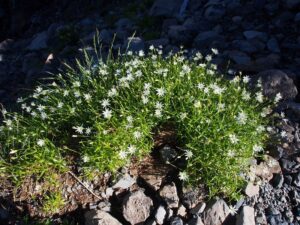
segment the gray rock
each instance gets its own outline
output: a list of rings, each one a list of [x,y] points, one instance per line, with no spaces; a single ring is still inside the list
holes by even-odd
[[[223,199],[219,199],[209,203],[204,212],[203,221],[205,225],[222,225],[222,224],[230,213],[229,207]]]
[[[283,99],[287,100],[288,99],[293,99],[297,96],[298,92],[296,87],[292,79],[287,76],[287,74],[280,70],[268,70],[261,72],[256,75],[262,79],[263,91],[264,95],[268,97],[273,98],[275,97],[277,93],[281,93]]]
[[[182,196],[181,198],[182,202],[188,209],[192,209],[193,208],[198,204],[202,202],[203,202],[204,199],[206,194],[205,189],[201,187],[192,187],[194,188],[189,187],[185,188],[185,186],[182,191]]]
[[[126,220],[132,224],[132,225],[141,223],[145,221],[150,215],[153,204],[152,199],[146,196],[142,190],[139,190],[132,193],[130,193],[125,197],[123,205],[123,215]]]
[[[167,213],[164,207],[163,206],[159,206],[155,215],[156,222],[161,225],[163,224]]]
[[[170,40],[174,43],[181,45],[185,45],[190,44],[193,40],[194,36],[193,31],[189,29],[185,26],[181,25],[174,25],[176,26],[171,26],[169,27],[168,36]]]
[[[195,47],[200,49],[205,48],[210,48],[211,45],[215,42],[221,42],[223,39],[223,37],[216,32],[211,30],[212,31],[207,31],[199,33],[194,40],[194,45]]]
[[[236,225],[255,225],[254,208],[249,206],[244,206],[242,210],[238,216],[237,217]]]
[[[296,14],[294,20],[296,22],[300,22],[300,12]]]
[[[155,16],[163,16],[170,17],[175,16],[179,14],[180,8],[182,4],[182,0],[156,0],[153,4],[150,10],[150,15]]]
[[[246,40],[235,40],[232,42],[232,46],[235,48],[236,48],[241,51],[247,53],[251,53],[249,54],[257,52],[258,50],[255,45],[253,45],[250,41]]]
[[[100,210],[92,210],[85,213],[85,225],[122,225],[118,220],[113,217],[108,213]]]
[[[257,185],[252,184],[254,183],[249,182],[246,187],[245,190],[245,194],[250,197],[257,196],[259,193],[259,186]]]
[[[100,31],[99,36],[102,42],[106,44],[111,44],[113,37],[113,36],[112,32],[106,29],[104,29]]]
[[[124,49],[126,49],[128,46],[128,50],[130,50],[134,52],[139,52],[137,51],[143,50],[144,52],[145,48],[145,44],[143,40],[139,37],[130,37],[125,41],[124,45]]]
[[[168,145],[166,145],[159,149],[159,151],[161,159],[165,162],[171,162],[176,159],[177,155],[177,154],[176,150]]]
[[[30,50],[34,51],[35,50],[39,50],[47,48],[47,46],[48,36],[47,31],[43,31],[43,32],[36,34],[34,38],[29,45],[28,47],[27,45],[27,49]]]
[[[219,5],[214,5],[210,6],[206,9],[204,14],[205,18],[209,20],[210,21],[216,21],[222,18],[225,14],[225,9],[221,4]]]
[[[177,215],[182,216],[180,217],[185,217],[187,213],[186,208],[182,205],[180,205],[177,211]]]
[[[247,30],[249,31],[244,31],[243,33],[246,38],[247,39],[249,40],[254,39],[258,39],[263,41],[267,41],[268,35],[266,33],[253,30]]]
[[[9,51],[9,50],[12,46],[14,41],[13,39],[7,39],[3,41],[0,43],[0,52],[3,53]]]
[[[275,188],[281,188],[284,182],[284,178],[282,174],[274,174],[272,179],[271,182],[272,186]]]
[[[206,207],[206,203],[203,202],[198,204],[197,205],[189,211],[191,212],[189,213],[193,214],[198,215],[202,213],[203,213],[203,212]]]
[[[125,30],[130,29],[132,28],[133,24],[132,20],[131,20],[127,18],[122,18],[118,20],[115,24],[115,26],[116,26],[118,30]]]
[[[177,190],[175,185],[176,184],[172,183],[168,185],[165,185],[159,192],[160,195],[164,200],[167,204],[169,208],[178,208],[179,200],[179,198],[177,194]]]
[[[152,219],[145,224],[147,225],[157,225],[156,221],[153,219]]]
[[[170,220],[170,225],[183,225],[183,222],[181,218],[179,217],[172,217]]]
[[[276,38],[272,38],[268,40],[267,45],[268,49],[273,52],[278,53],[280,53],[280,48],[278,42]]]
[[[195,216],[188,221],[188,225],[204,225],[204,224],[200,217],[196,216]],[[212,223],[211,225],[213,225]]]
[[[286,2],[287,6],[289,9],[293,9],[298,6],[300,5],[300,0],[287,0]]]
[[[232,20],[233,22],[238,24],[242,22],[242,17],[240,16],[236,16],[232,17]]]
[[[295,175],[294,178],[293,184],[297,187],[300,187],[300,173],[299,173]]]
[[[122,176],[112,187],[114,189],[127,189],[132,186],[132,185],[136,183],[136,178],[131,177],[129,174],[126,174]]]
[[[251,59],[246,53],[239,51],[229,51],[228,54],[229,58],[235,62],[236,64],[243,65],[247,65],[251,63]]]

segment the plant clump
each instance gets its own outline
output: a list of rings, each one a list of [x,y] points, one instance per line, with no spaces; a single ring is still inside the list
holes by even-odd
[[[230,80],[217,72],[215,65],[211,63],[211,55],[204,57],[199,52],[191,58],[187,58],[184,51],[164,56],[162,49],[150,46],[149,55],[140,50],[137,54],[128,51],[114,59],[110,56],[105,61],[99,57],[94,58],[86,56],[83,62],[77,61],[77,67],[67,66],[66,70],[57,76],[52,83],[39,85],[32,95],[18,100],[22,110],[19,114],[2,109],[3,121],[1,132],[0,173],[17,182],[31,175],[45,178],[54,171],[59,174],[68,171],[70,167],[76,165],[83,176],[89,176],[95,172],[115,172],[122,167],[128,165],[132,159],[141,159],[150,153],[153,147],[153,129],[159,129],[161,125],[170,122],[176,125],[176,133],[187,163],[185,168],[180,168],[179,178],[187,184],[196,185],[200,183],[206,184],[212,196],[218,193],[234,199],[244,183],[251,159],[263,151],[263,146],[268,136],[266,128],[269,122],[266,116],[272,112],[271,107],[281,98],[279,93],[273,101],[264,98],[259,81],[255,93],[248,90],[249,76],[236,76]],[[217,50],[213,50],[213,54],[217,54]]]

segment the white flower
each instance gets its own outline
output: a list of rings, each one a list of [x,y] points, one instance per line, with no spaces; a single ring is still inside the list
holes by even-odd
[[[263,103],[263,96],[262,92],[258,92],[257,94],[256,92],[256,99],[259,103]]]
[[[131,116],[127,116],[127,118],[126,118],[128,123],[131,124],[133,121],[133,117]]]
[[[79,91],[75,91],[74,94],[75,97],[77,98],[81,96],[80,92]]]
[[[186,74],[190,72],[191,70],[191,68],[187,65],[183,65],[182,68],[184,73]]]
[[[188,150],[187,149],[185,153],[186,159],[190,159],[193,155],[192,151]]]
[[[47,118],[47,114],[45,112],[41,112],[41,117],[43,120]]]
[[[200,108],[201,106],[201,102],[200,101],[196,101],[194,104],[195,109],[196,108]]]
[[[91,100],[91,96],[88,92],[88,94],[84,94],[84,99],[87,101]]]
[[[119,152],[119,156],[121,159],[125,159],[126,158],[128,153],[127,152],[122,150],[122,151]]]
[[[84,128],[81,126],[74,126],[73,129],[75,129],[75,133],[76,132],[80,134],[84,134],[83,133]]]
[[[163,88],[158,88],[156,91],[158,96],[161,97],[165,95],[165,89]]]
[[[39,93],[41,93],[43,90],[40,86],[36,88],[36,92]]]
[[[136,140],[140,139],[142,137],[142,133],[139,131],[134,131],[133,135]]]
[[[287,132],[283,130],[284,131],[281,131],[280,135],[282,138],[287,137]]]
[[[250,93],[244,90],[242,93],[242,99],[248,101],[246,100],[250,100]]]
[[[211,50],[213,54],[218,55],[219,53],[219,51],[217,49],[213,48]]]
[[[41,105],[38,105],[37,109],[41,112],[42,111],[45,109],[45,106]]]
[[[237,209],[233,206],[230,205],[229,208],[229,213],[233,216],[237,214]]]
[[[253,151],[256,153],[261,152],[263,151],[263,147],[259,145],[255,144],[253,147]]]
[[[64,97],[69,95],[69,91],[68,90],[64,90],[63,95]]]
[[[230,134],[229,137],[229,139],[232,144],[236,144],[239,140],[236,136],[235,134]]]
[[[188,176],[186,172],[182,171],[184,172],[179,172],[179,179],[183,181],[184,181],[188,180]]]
[[[204,86],[204,84],[202,83],[198,83],[197,88],[201,90],[203,90]]]
[[[85,155],[83,158],[83,162],[85,162],[86,163],[90,161],[90,160],[89,156]]]
[[[145,91],[146,90],[150,89],[152,85],[149,83],[145,83],[144,86]]]
[[[109,99],[105,99],[101,101],[101,104],[103,108],[105,108],[109,106],[110,104],[110,103]]]
[[[41,147],[43,147],[45,144],[45,140],[41,139],[40,138],[37,142],[37,145]]]
[[[127,54],[129,56],[133,55],[133,52],[132,51],[128,51]]]
[[[265,127],[261,125],[259,125],[256,129],[257,132],[260,133],[264,131],[265,129]]]
[[[235,156],[235,152],[233,150],[229,150],[227,154],[227,156],[231,158]]]
[[[88,127],[88,129],[87,127],[85,132],[86,134],[87,135],[91,134],[91,128]]]
[[[163,106],[163,104],[159,102],[156,102],[155,107],[157,109],[162,110]]]
[[[218,109],[220,110],[224,110],[225,108],[225,104],[223,103],[218,103]]]
[[[58,108],[62,108],[64,104],[62,103],[64,102],[59,102],[57,105]]]
[[[240,77],[239,76],[235,76],[232,81],[234,83],[238,83],[240,81]]]
[[[215,84],[212,85],[213,93],[218,95],[222,94],[222,93],[225,89],[226,88],[222,88]]]
[[[149,101],[149,100],[146,96],[142,96],[142,100],[143,104],[147,104]]]
[[[212,60],[212,56],[211,55],[207,55],[205,58],[206,61],[209,62]]]
[[[81,85],[79,81],[75,81],[73,85],[75,87],[80,87]]]
[[[243,112],[241,112],[237,115],[239,116],[236,116],[237,123],[242,125],[246,124],[247,119],[247,115]]]
[[[117,92],[116,87],[115,89],[114,87],[110,89],[108,93],[108,96],[111,97],[118,95],[117,94]]]
[[[186,118],[187,117],[187,113],[180,113],[180,119],[182,120]]]
[[[128,152],[131,154],[135,153],[137,149],[136,148],[134,145],[130,145],[128,148]]]
[[[243,79],[243,83],[249,83],[250,79],[250,77],[248,76],[244,76]]]
[[[135,76],[137,77],[141,77],[142,76],[142,72],[143,71],[139,70],[135,72]]]
[[[12,120],[10,119],[6,120],[4,122],[7,126],[11,126],[12,124]]]
[[[203,91],[205,92],[203,93],[208,93],[209,92],[209,88],[207,87],[205,87]]]
[[[275,103],[279,102],[282,98],[282,97],[281,93],[277,93],[274,100]]]
[[[149,50],[154,50],[154,46],[152,44],[149,48]]]
[[[104,113],[102,113],[104,118],[109,119],[112,117],[112,111],[106,108],[103,112]]]
[[[140,57],[146,56],[145,55],[143,50],[140,50],[139,53],[138,53]]]
[[[160,109],[156,109],[155,112],[155,116],[159,118],[160,117],[162,116],[162,113]]]

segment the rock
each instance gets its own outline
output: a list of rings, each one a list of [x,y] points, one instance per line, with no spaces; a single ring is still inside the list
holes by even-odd
[[[159,209],[158,207],[157,211],[155,215],[155,218],[157,223],[162,225],[163,224],[167,213],[164,207],[163,206],[159,206]]]
[[[300,173],[299,173],[295,175],[294,178],[293,184],[297,187],[300,187]]]
[[[271,181],[270,182],[274,188],[281,188],[284,182],[284,178],[282,174],[277,173],[276,175],[275,173]]]
[[[36,34],[34,38],[29,45],[28,47],[27,45],[27,49],[30,50],[34,51],[35,50],[41,50],[47,48],[47,46],[48,36],[47,31],[43,31],[43,32]]]
[[[239,51],[235,51],[236,50],[232,51],[229,51],[228,54],[229,58],[235,62],[237,64],[242,65],[246,65],[250,64],[251,60],[251,59],[246,53]]]
[[[252,44],[251,41],[245,40],[234,40],[232,43],[233,48],[237,48],[239,50],[243,52],[252,54],[253,53],[257,52],[258,50],[255,45]]]
[[[98,203],[97,208],[101,210],[101,211],[110,212],[111,210],[111,203],[107,201],[103,202]]]
[[[187,213],[186,208],[182,205],[180,205],[177,211],[177,214],[182,217],[185,217]]]
[[[131,20],[127,18],[122,18],[118,20],[115,24],[115,27],[116,25],[118,31],[130,30],[132,28],[133,24],[132,20]]]
[[[294,20],[296,22],[300,22],[300,12],[296,14]]]
[[[187,26],[179,25],[174,25],[176,26],[171,26],[169,27],[168,36],[169,38],[172,42],[173,43],[180,45],[188,45],[191,43],[192,43],[194,36],[194,32],[186,27]]]
[[[189,211],[191,212],[189,213],[197,215],[201,214],[204,210],[206,206],[206,203],[203,202],[198,204],[197,205]]]
[[[290,173],[294,172],[294,167],[296,166],[296,162],[286,159],[282,158],[281,160],[280,158],[280,162],[283,172],[288,173]]]
[[[286,3],[286,4],[289,9],[293,9],[298,6],[300,5],[300,0],[287,0]]]
[[[187,225],[204,225],[204,224],[200,217],[196,216],[194,216],[194,217],[190,219]],[[211,225],[218,225],[213,223],[212,223]]]
[[[236,225],[255,225],[254,208],[249,206],[244,206],[242,210],[238,216],[237,217]]]
[[[156,221],[153,219],[152,219],[145,224],[147,225],[157,225]]]
[[[136,178],[132,178],[129,174],[126,174],[122,176],[112,187],[114,189],[127,189],[132,186],[132,185],[136,183]]]
[[[143,51],[145,50],[145,46],[144,42],[141,38],[137,37],[130,37],[125,41],[124,45],[124,49],[127,49],[128,46],[128,50],[130,50],[134,52],[139,52],[137,51],[143,50]]]
[[[177,154],[176,150],[168,145],[163,146],[165,147],[159,149],[160,156],[163,161],[166,162],[171,162],[176,159],[177,155]]]
[[[111,44],[113,37],[112,32],[106,29],[104,29],[100,31],[99,36],[102,42],[106,44]]]
[[[177,194],[177,190],[175,185],[176,184],[172,183],[168,185],[165,185],[159,192],[160,195],[167,204],[169,208],[177,208],[179,203],[179,198]]]
[[[222,224],[230,213],[229,207],[223,199],[219,199],[213,201],[208,204],[203,214],[203,221],[205,225],[222,225]]]
[[[212,31],[205,31],[198,34],[194,40],[194,41],[193,45],[197,48],[199,49],[208,48],[213,45],[213,43],[217,42],[221,42],[223,39],[224,38],[215,31],[211,30]]]
[[[182,191],[182,195],[181,199],[183,204],[189,209],[193,208],[198,204],[203,201],[207,193],[205,192],[205,188],[203,187],[192,187],[194,188],[189,187],[185,188],[185,186]]]
[[[150,10],[150,15],[155,16],[161,16],[170,17],[178,15],[179,13],[182,2],[182,0],[156,0],[153,4]]]
[[[283,99],[287,100],[291,100],[295,98],[297,96],[298,92],[296,87],[292,79],[287,76],[287,74],[280,70],[268,70],[258,73],[257,77],[259,77],[262,79],[263,91],[264,95],[270,98],[274,98],[278,92],[279,93],[281,94]]]
[[[145,221],[149,216],[153,205],[152,199],[146,196],[143,191],[139,190],[138,191],[131,193],[130,193],[125,197],[123,205],[123,215],[126,220],[132,224],[132,225],[141,223]]]
[[[4,53],[9,51],[9,50],[12,46],[14,42],[14,40],[12,39],[7,39],[5,40],[0,43],[0,53]]]
[[[256,39],[262,40],[263,41],[267,41],[267,37],[268,37],[266,33],[253,30],[247,30],[249,31],[244,31],[243,33],[247,40]]]
[[[35,53],[29,53],[24,56],[22,66],[22,72],[23,72],[29,76],[36,74],[42,70],[44,66],[44,62],[42,58],[41,60],[41,56]]]
[[[113,217],[108,213],[100,210],[92,210],[85,213],[85,225],[122,225],[118,220]]]
[[[245,194],[250,197],[257,196],[259,193],[259,187],[258,185],[254,185],[254,184],[250,182],[251,183],[248,183],[245,189]]]
[[[220,4],[216,5],[214,5],[210,6],[205,10],[204,17],[210,21],[216,21],[222,18],[225,14],[225,12],[226,12],[224,7]]]
[[[170,225],[183,225],[183,222],[181,218],[179,217],[172,217],[170,220]]]
[[[268,49],[273,52],[276,53],[280,53],[280,48],[277,40],[275,39],[277,38],[272,38],[268,40],[267,45]]]

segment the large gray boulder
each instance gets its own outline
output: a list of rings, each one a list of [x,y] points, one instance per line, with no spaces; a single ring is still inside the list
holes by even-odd
[[[206,208],[203,214],[203,221],[205,225],[222,225],[230,213],[229,207],[223,199],[217,199],[219,200],[212,201]]]
[[[249,206],[244,206],[242,210],[238,216],[237,217],[236,225],[255,225],[254,208]]]
[[[107,212],[99,210],[92,210],[85,213],[85,225],[122,225],[121,223]]]
[[[146,196],[142,190],[139,190],[132,193],[130,193],[125,197],[123,205],[123,215],[126,220],[133,225],[143,223],[150,215],[153,204],[152,199]]]
[[[155,16],[163,16],[170,17],[175,16],[179,14],[180,8],[182,4],[182,0],[156,0],[152,6],[152,7],[150,11],[150,15]]]

